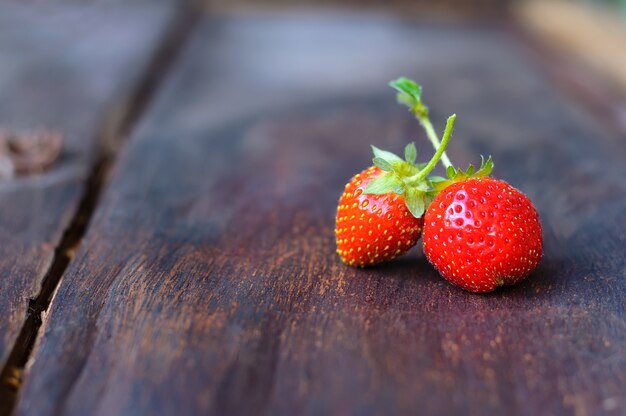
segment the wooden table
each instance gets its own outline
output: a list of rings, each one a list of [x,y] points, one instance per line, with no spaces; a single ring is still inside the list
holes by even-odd
[[[0,413],[21,415],[298,414],[618,415],[626,413],[626,180],[626,134],[590,109],[581,95],[570,95],[562,78],[525,40],[503,25],[429,23],[384,16],[348,13],[252,13],[212,16],[179,9],[166,2],[143,2],[128,4],[112,2],[76,9],[63,3],[2,6],[0,20],[0,119],[3,128],[53,127],[65,135],[63,154],[51,169],[41,174],[4,179],[0,184]],[[397,104],[386,82],[403,74],[424,84],[426,100],[439,130],[449,112],[459,114],[449,155],[459,165],[477,161],[479,154],[493,154],[497,175],[525,192],[536,203],[544,228],[545,253],[539,268],[521,285],[481,296],[447,285],[428,264],[420,247],[387,265],[365,269],[348,268],[336,257],[333,234],[335,204],[347,179],[370,163],[369,143],[397,151],[414,139],[422,156],[433,153],[415,121]]]

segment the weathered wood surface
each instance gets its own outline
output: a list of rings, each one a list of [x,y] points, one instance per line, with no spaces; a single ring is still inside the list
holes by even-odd
[[[122,155],[88,232],[53,301],[22,388],[16,414],[134,414],[533,414],[619,414],[626,411],[626,346],[624,250],[626,152],[622,139],[612,136],[579,108],[561,97],[506,31],[483,27],[416,26],[391,20],[340,16],[278,17],[266,16],[206,20],[185,50],[175,71]],[[545,256],[533,276],[522,285],[487,295],[470,294],[445,283],[427,263],[421,250],[383,266],[364,270],[345,267],[334,254],[333,227],[335,203],[348,177],[369,164],[369,143],[399,151],[407,140],[417,138],[421,154],[432,154],[420,131],[384,83],[400,74],[414,77],[425,85],[425,98],[439,127],[450,112],[459,114],[449,156],[460,165],[477,160],[479,154],[494,154],[497,174],[529,195],[541,213],[545,234]]]
[[[67,5],[22,5],[6,3],[0,7],[0,129],[21,131],[42,128],[53,129],[64,135],[62,154],[46,173],[0,180],[0,368],[4,367],[8,356],[27,315],[30,300],[37,297],[45,274],[52,261],[55,249],[75,212],[95,156],[97,139],[106,114],[122,102],[132,88],[162,33],[172,10],[164,5],[137,5],[129,7],[109,4],[76,9]]]

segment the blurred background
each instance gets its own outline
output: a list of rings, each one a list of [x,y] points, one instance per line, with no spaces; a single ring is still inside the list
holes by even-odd
[[[211,11],[234,11],[268,9],[312,10],[324,8],[389,12],[401,13],[406,16],[423,20],[443,20],[472,21],[505,19],[509,23],[514,22],[541,40],[575,58],[617,85],[622,91],[626,91],[626,0],[443,0],[437,1],[421,0],[246,0],[205,0],[202,4]]]
[[[285,11],[305,14],[323,11],[341,11],[349,15],[360,13],[397,16],[422,23],[434,23],[443,22],[454,25],[475,24],[498,25],[510,30],[518,36],[547,73],[552,76],[552,81],[564,92],[586,107],[586,111],[592,113],[620,135],[626,135],[626,0],[367,0],[196,0],[207,10],[213,13],[249,13]]]
[[[244,25],[250,37],[248,54],[256,53],[258,66],[249,73],[253,79],[263,67],[267,78],[260,83],[268,101],[274,92],[268,80],[283,85],[287,80],[273,75],[275,64],[293,75],[292,82],[299,84],[302,74],[288,68],[304,70],[308,75],[334,73],[306,92],[312,97],[322,90],[335,91],[352,85],[356,91],[380,87],[417,54],[407,39],[402,43],[403,25],[417,22],[416,26],[443,23],[441,27],[462,29],[498,26],[521,40],[520,44],[557,86],[622,134],[626,129],[626,0],[314,0],[218,0],[156,1],[152,4],[127,5],[115,0],[88,2],[77,7],[73,2],[10,4],[0,5],[0,43],[5,45],[7,64],[0,68],[0,87],[9,98],[19,93],[30,100],[0,104],[0,119],[6,127],[28,128],[33,120],[22,115],[40,108],[39,124],[55,126],[56,120],[63,119],[60,106],[56,114],[51,108],[46,88],[59,88],[58,77],[63,76],[69,86],[76,84],[78,68],[88,60],[110,60],[119,48],[133,42],[148,55],[151,46],[141,46],[132,24],[125,21],[134,13],[143,14],[147,26],[154,25],[153,33],[163,30],[168,13],[153,10],[155,16],[150,16],[146,9],[165,5],[174,9],[183,4],[191,3],[211,16],[238,15],[275,15],[283,12],[295,16],[313,16],[306,29],[297,24],[284,28],[294,50],[281,65],[259,52],[259,45],[267,44],[265,53],[280,48],[270,32],[276,25],[261,27]],[[339,32],[346,36],[345,49],[352,52],[360,46],[362,60],[356,61],[334,46]],[[248,91],[234,91],[221,83],[213,88],[226,88],[233,107],[239,108]],[[337,35],[319,28],[315,15],[333,16]],[[100,90],[113,89],[119,82],[113,77],[98,76]],[[32,91],[26,95],[15,80],[23,76]],[[303,38],[321,54],[316,56],[300,43]],[[397,22],[398,32],[385,31],[385,23]],[[102,39],[98,40],[94,29],[96,21],[101,21]],[[382,26],[368,25],[375,17],[382,17]],[[369,69],[354,77],[352,71],[364,66]],[[30,54],[41,57],[42,62],[34,66]],[[96,83],[89,81],[79,89],[96,88]],[[115,16],[106,24],[102,18],[105,12]],[[222,97],[218,113],[229,108]],[[330,62],[334,54],[343,54],[345,59]],[[432,51],[428,51],[428,62],[436,63]],[[218,28],[207,35],[207,40],[218,34]],[[475,53],[464,46],[457,46],[465,53]],[[78,58],[72,58],[68,51],[75,49]],[[111,42],[106,37],[118,32]],[[484,59],[479,65],[493,65]],[[168,70],[156,68],[156,72],[164,73]],[[122,91],[128,90],[127,86],[117,86]],[[93,41],[102,45],[96,50]],[[24,71],[39,71],[29,75]],[[382,62],[390,59],[389,66]],[[445,59],[437,64],[445,65]]]

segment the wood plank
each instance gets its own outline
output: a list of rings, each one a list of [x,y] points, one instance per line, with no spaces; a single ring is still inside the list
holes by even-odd
[[[267,15],[208,19],[198,30],[171,77],[122,156],[92,224],[53,301],[21,392],[16,414],[367,414],[593,414],[624,411],[626,372],[626,281],[624,274],[625,149],[577,105],[566,100],[537,69],[508,32],[492,27],[415,25],[387,18],[338,15]],[[349,177],[369,164],[369,143],[399,151],[409,138],[417,137],[420,154],[432,153],[407,111],[396,105],[386,82],[399,74],[414,77],[425,85],[425,98],[439,127],[451,111],[459,115],[449,156],[460,165],[477,160],[479,154],[494,154],[497,175],[529,194],[541,214],[545,233],[545,256],[535,274],[522,285],[486,295],[469,294],[444,282],[427,263],[420,249],[388,265],[362,270],[342,265],[334,252],[333,229],[335,203]]]
[[[163,1],[156,5],[138,4],[131,6],[110,3],[78,8],[58,2],[54,4],[3,4],[0,17],[0,126],[2,130],[17,131],[47,128],[57,131],[64,136],[62,154],[46,173],[0,179],[0,368],[4,368],[21,329],[31,311],[29,304],[40,292],[45,275],[51,265],[63,233],[68,227],[75,213],[97,154],[97,145],[104,128],[104,121],[118,115],[149,59],[173,12],[172,7]],[[0,410],[4,409],[4,395],[0,395]]]

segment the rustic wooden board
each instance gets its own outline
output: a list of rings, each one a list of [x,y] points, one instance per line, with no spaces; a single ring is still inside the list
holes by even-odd
[[[165,4],[124,7],[108,3],[81,8],[62,4],[33,5],[3,4],[0,16],[0,128],[17,131],[44,128],[55,129],[65,136],[62,152],[58,160],[50,170],[42,174],[0,180],[0,369],[4,366],[29,310],[29,301],[37,297],[62,235],[74,215],[95,157],[97,138],[101,133],[106,115],[117,111],[115,106],[121,104],[131,91],[165,28],[173,10]]]
[[[556,91],[507,32],[496,28],[411,25],[405,21],[347,16],[265,16],[210,19],[203,24],[120,159],[94,220],[54,299],[21,392],[17,414],[288,414],[576,414],[621,413],[625,411],[626,353],[624,230],[626,154],[623,144]],[[362,270],[343,266],[334,253],[333,228],[335,204],[348,177],[369,164],[369,143],[399,151],[409,138],[417,138],[421,154],[432,154],[418,128],[384,84],[398,75],[412,76],[426,85],[425,96],[439,129],[448,113],[457,112],[458,121],[449,156],[459,164],[477,160],[480,153],[494,155],[497,174],[528,194],[538,207],[545,229],[545,257],[531,279],[521,285],[487,295],[470,294],[449,285],[428,265],[420,249],[385,266]]]

